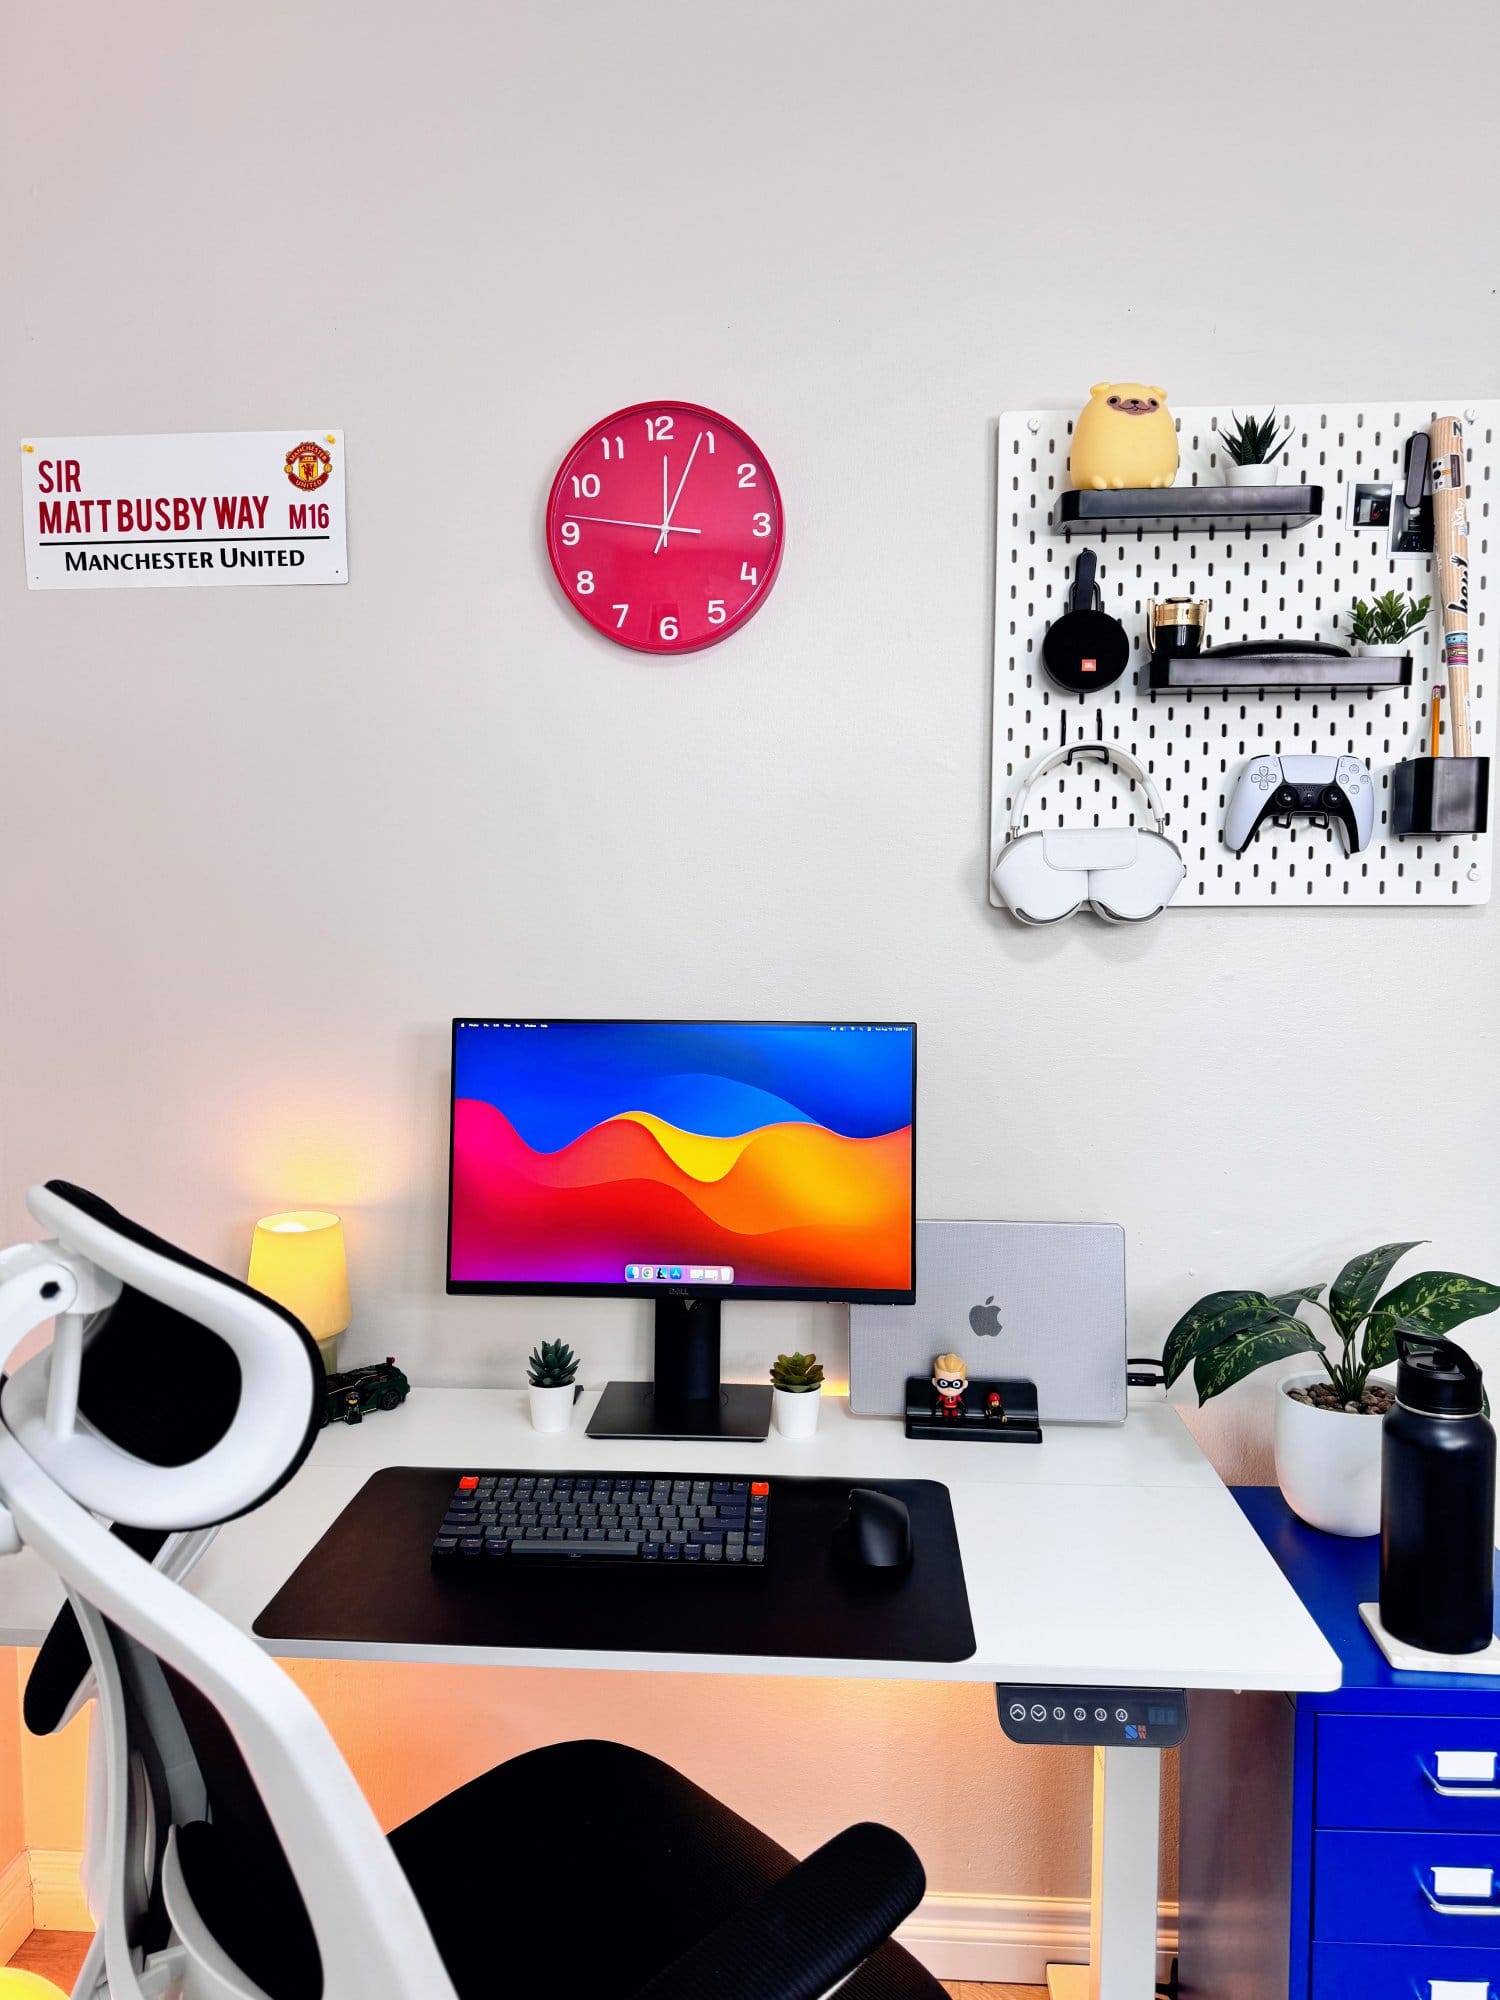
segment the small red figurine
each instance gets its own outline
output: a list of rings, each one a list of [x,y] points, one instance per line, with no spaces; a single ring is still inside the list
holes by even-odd
[[[963,1414],[963,1398],[968,1385],[967,1368],[963,1358],[955,1353],[945,1353],[936,1358],[931,1382],[936,1395],[939,1414],[946,1418],[961,1418]]]
[[[991,1389],[985,1398],[985,1415],[988,1420],[1006,1422],[1006,1416],[1001,1395],[997,1390]]]

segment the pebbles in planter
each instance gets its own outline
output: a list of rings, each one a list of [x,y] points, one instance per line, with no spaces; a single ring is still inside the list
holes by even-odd
[[[1359,1401],[1343,1401],[1331,1384],[1317,1384],[1309,1388],[1293,1388],[1286,1392],[1291,1399],[1313,1407],[1332,1411],[1383,1416],[1395,1405],[1394,1390],[1383,1384],[1368,1384]]]

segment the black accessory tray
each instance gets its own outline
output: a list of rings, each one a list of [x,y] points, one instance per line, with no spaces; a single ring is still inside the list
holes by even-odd
[[[937,1406],[937,1396],[928,1377],[907,1377],[904,1398],[905,1435],[910,1438],[999,1443],[1042,1443],[1042,1435],[1035,1382],[1019,1378],[971,1378],[963,1395],[963,1410],[959,1416],[944,1416]],[[987,1399],[992,1393],[999,1397],[1004,1418],[989,1415]]]
[[[1051,519],[1052,533],[1065,535],[1076,529],[1105,531],[1207,529],[1297,528],[1322,516],[1324,491],[1321,485],[1255,487],[1205,486],[1069,491],[1059,495]]]
[[[1488,829],[1489,757],[1418,757],[1400,762],[1392,768],[1390,817],[1392,830],[1397,837],[1481,834]]]
[[[1342,649],[1320,645],[1269,642],[1260,647],[1223,646],[1189,657],[1152,654],[1141,677],[1144,690],[1151,694],[1188,691],[1232,693],[1265,689],[1298,689],[1357,693],[1411,686],[1413,674],[1413,656],[1353,656]]]

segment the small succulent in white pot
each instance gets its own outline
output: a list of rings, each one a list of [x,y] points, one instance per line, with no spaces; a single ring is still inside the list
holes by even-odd
[[[1430,595],[1418,600],[1393,588],[1370,601],[1355,598],[1350,623],[1356,652],[1363,656],[1402,656],[1408,649],[1408,638],[1424,624],[1431,607]]]
[[[575,1380],[579,1364],[578,1357],[565,1342],[543,1342],[528,1360],[528,1394],[531,1423],[535,1429],[545,1432],[561,1432],[570,1427],[575,1396]]]
[[[770,1377],[773,1387],[773,1412],[778,1431],[784,1436],[802,1438],[811,1437],[816,1429],[824,1371],[815,1354],[779,1355],[771,1366]]]
[[[1218,447],[1224,458],[1225,484],[1244,486],[1276,485],[1279,472],[1278,460],[1292,433],[1291,420],[1278,418],[1274,407],[1265,419],[1250,414],[1243,418],[1232,412],[1234,429],[1219,432]]]
[[[1200,1405],[1272,1362],[1305,1353],[1316,1365],[1281,1380],[1275,1406],[1275,1448],[1278,1483],[1289,1505],[1308,1525],[1347,1537],[1379,1532],[1381,1424],[1367,1419],[1383,1416],[1395,1398],[1390,1385],[1370,1381],[1373,1372],[1395,1363],[1397,1328],[1418,1336],[1443,1336],[1464,1322],[1500,1308],[1500,1285],[1448,1271],[1423,1271],[1380,1294],[1395,1264],[1419,1242],[1389,1243],[1348,1261],[1322,1303],[1323,1284],[1275,1294],[1251,1290],[1217,1292],[1195,1302],[1172,1329],[1163,1350],[1163,1368],[1169,1387],[1192,1363]],[[1327,1314],[1333,1339],[1330,1347],[1299,1315],[1305,1305]]]

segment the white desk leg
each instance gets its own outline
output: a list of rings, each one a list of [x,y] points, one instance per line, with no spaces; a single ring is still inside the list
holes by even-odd
[[[1093,1811],[1090,1961],[1087,1966],[1048,1966],[1048,1991],[1053,2000],[1155,2000],[1160,1826],[1160,1751],[1152,1749],[1095,1748]]]

